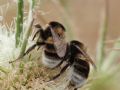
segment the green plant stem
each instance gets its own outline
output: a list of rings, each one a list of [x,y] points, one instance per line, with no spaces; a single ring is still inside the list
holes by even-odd
[[[29,1],[31,4],[30,3],[31,7],[30,5],[31,9],[34,9],[35,4],[35,0],[31,0]]]
[[[27,27],[27,29],[25,30],[27,30],[25,34],[25,35],[22,45],[19,57],[22,57],[26,49],[26,44],[27,46],[29,36],[31,32],[31,30],[33,23],[34,19],[33,18]]]
[[[97,51],[97,60],[98,68],[100,68],[103,63],[105,56],[105,43],[107,34],[108,26],[108,7],[109,9],[108,5],[108,1],[106,0],[105,1],[106,5],[105,3],[105,9],[101,11],[103,12],[101,13],[102,15],[102,21],[103,19],[101,28],[100,33],[100,34],[98,42]]]
[[[29,6],[30,4],[29,9],[28,22],[27,20],[28,24],[26,30],[24,39],[22,45],[19,57],[23,56],[24,52],[25,52],[27,43],[28,43],[28,39],[32,30],[31,30],[33,23],[34,20],[32,15],[33,13],[34,6],[35,2],[35,0],[29,0]]]
[[[22,4],[24,4],[23,0],[18,0],[17,14],[16,25],[16,35],[15,36],[16,40],[15,44],[17,48],[20,42],[20,38],[23,37],[21,35],[23,34],[21,34],[23,31],[23,11],[24,5]]]
[[[100,37],[98,41],[100,42],[98,42],[98,46],[97,49],[98,47],[97,52],[97,57],[99,68],[103,62],[105,55],[105,50],[104,52],[105,48],[105,42],[106,38],[107,26],[107,21],[105,19],[104,24],[103,28],[104,27],[100,32]]]

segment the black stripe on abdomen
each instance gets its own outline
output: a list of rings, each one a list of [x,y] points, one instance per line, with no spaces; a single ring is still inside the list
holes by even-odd
[[[88,77],[89,71],[89,63],[85,61],[81,60],[74,60],[74,62],[71,67],[70,74],[70,84],[74,86],[76,87],[74,88],[77,88],[83,86],[85,84]]]
[[[74,70],[72,71],[75,72],[80,75],[84,77],[85,78],[87,78],[89,73],[90,67],[89,68],[89,63],[83,60],[82,60],[78,59],[80,60],[76,60],[73,65]]]
[[[46,57],[50,59],[57,60],[57,59],[60,60],[61,58],[56,54],[58,53],[52,53],[45,50],[44,52],[45,56]]]
[[[49,68],[54,68],[60,63],[62,59],[58,57],[59,56],[55,53],[51,53],[44,50],[42,57],[42,61],[45,66]]]

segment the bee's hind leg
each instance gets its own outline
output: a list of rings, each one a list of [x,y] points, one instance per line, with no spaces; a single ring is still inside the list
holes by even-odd
[[[62,74],[64,73],[67,68],[68,68],[69,64],[67,64],[61,69],[60,73],[59,73],[50,79],[48,82],[56,79]]]

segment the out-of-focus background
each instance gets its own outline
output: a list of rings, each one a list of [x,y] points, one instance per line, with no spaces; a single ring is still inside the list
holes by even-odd
[[[45,21],[49,22],[54,20],[57,21],[61,22],[66,28],[69,23],[69,28],[67,28],[67,32],[68,30],[72,30],[71,33],[68,33],[70,38],[71,36],[69,35],[73,34],[71,39],[76,39],[82,42],[87,46],[89,54],[90,53],[95,58],[96,46],[98,38],[101,21],[101,13],[103,9],[105,6],[105,0],[60,0],[60,2],[57,1],[59,0],[36,0],[37,2],[37,7],[36,11],[37,13],[37,17],[36,21],[43,25],[47,23]],[[118,0],[108,0],[109,2],[109,18],[108,29],[107,40],[113,40],[117,38],[120,34],[120,9],[119,11],[120,5],[120,1]],[[17,0],[0,0],[0,23],[2,23],[8,25],[15,19],[16,13],[17,4],[16,3]],[[27,0],[24,1],[26,1],[25,6],[25,14],[27,14],[28,4]],[[108,47],[112,46],[110,45],[112,44],[107,44]]]

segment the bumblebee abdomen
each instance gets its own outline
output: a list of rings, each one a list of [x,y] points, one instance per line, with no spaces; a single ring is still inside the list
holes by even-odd
[[[45,66],[49,68],[53,68],[57,66],[61,61],[63,59],[60,59],[56,53],[52,53],[45,51],[44,50],[42,57],[42,61]]]
[[[84,85],[86,81],[86,78],[85,78],[78,74],[74,72],[71,76],[70,80],[70,84],[76,88],[78,88]]]
[[[89,63],[83,60],[78,59],[77,61],[76,59],[73,65],[74,71],[75,72],[84,77],[87,78],[89,73],[90,67],[89,68]]]
[[[88,78],[89,70],[89,63],[85,61],[81,60],[76,60],[73,64],[71,68],[72,68],[71,73],[70,82],[73,86],[78,87],[76,88],[83,86],[81,85],[85,85],[83,84],[85,83],[87,78]]]

